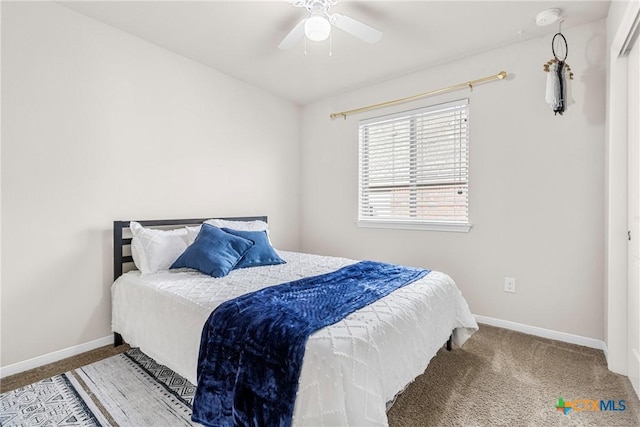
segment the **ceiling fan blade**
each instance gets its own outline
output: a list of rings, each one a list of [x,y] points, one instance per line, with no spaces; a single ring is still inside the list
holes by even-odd
[[[338,28],[368,43],[373,44],[377,42],[381,39],[383,33],[376,29],[345,15],[339,14],[333,14],[331,17],[331,23]]]
[[[304,37],[305,31],[305,23],[307,19],[304,19],[298,23],[285,37],[277,47],[283,50],[289,49],[293,47]]]

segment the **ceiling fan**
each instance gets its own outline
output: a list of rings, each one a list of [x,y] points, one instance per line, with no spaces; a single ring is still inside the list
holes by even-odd
[[[378,42],[382,36],[382,32],[350,17],[342,14],[329,14],[329,10],[331,6],[336,4],[341,0],[294,0],[290,2],[293,6],[306,8],[309,12],[311,16],[300,21],[287,35],[278,46],[282,50],[293,48],[304,36],[313,41],[322,41],[329,37],[332,25],[368,43],[372,44]]]

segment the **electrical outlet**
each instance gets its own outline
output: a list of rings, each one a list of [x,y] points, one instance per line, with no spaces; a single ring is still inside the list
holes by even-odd
[[[516,279],[512,277],[505,277],[504,280],[504,291],[507,292],[512,293],[516,293]]]

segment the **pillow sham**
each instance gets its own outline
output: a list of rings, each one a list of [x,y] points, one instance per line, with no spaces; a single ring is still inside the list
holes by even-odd
[[[201,225],[197,226],[188,226],[186,227],[187,233],[187,241],[188,245],[191,245],[195,240],[197,236],[201,230]]]
[[[219,228],[227,228],[236,230],[247,231],[264,231],[269,229],[268,224],[265,222],[260,220],[246,221],[227,220],[219,219],[210,219],[203,222],[209,224],[215,226]]]
[[[267,232],[265,230],[259,231],[246,231],[236,230],[229,228],[222,228],[222,231],[230,234],[248,239],[254,242],[254,245],[243,255],[234,268],[243,268],[261,266],[281,264],[286,262],[280,258],[268,240]]]
[[[170,269],[183,268],[191,268],[214,277],[222,277],[227,275],[236,265],[247,251],[254,245],[254,241],[228,233],[218,228],[208,224],[203,224],[200,231],[194,241],[175,261],[171,266]]]
[[[212,225],[218,228],[226,228],[244,231],[267,231],[267,236],[269,235],[268,226],[266,222],[260,220],[244,221],[232,220],[214,219],[210,219],[203,222],[206,224]],[[187,227],[188,233],[188,243],[192,244],[200,230],[200,226],[193,226],[191,227]]]
[[[187,230],[184,228],[172,230],[162,230],[143,227],[140,223],[131,220],[130,227],[132,234],[131,250],[134,263],[138,269],[143,275],[155,273],[163,270],[167,270],[184,251],[188,247]]]

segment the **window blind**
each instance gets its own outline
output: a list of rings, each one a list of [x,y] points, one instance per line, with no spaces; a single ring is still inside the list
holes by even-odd
[[[468,224],[468,171],[469,129],[468,124],[469,110],[468,99],[376,118],[359,122],[359,221],[460,224]]]

